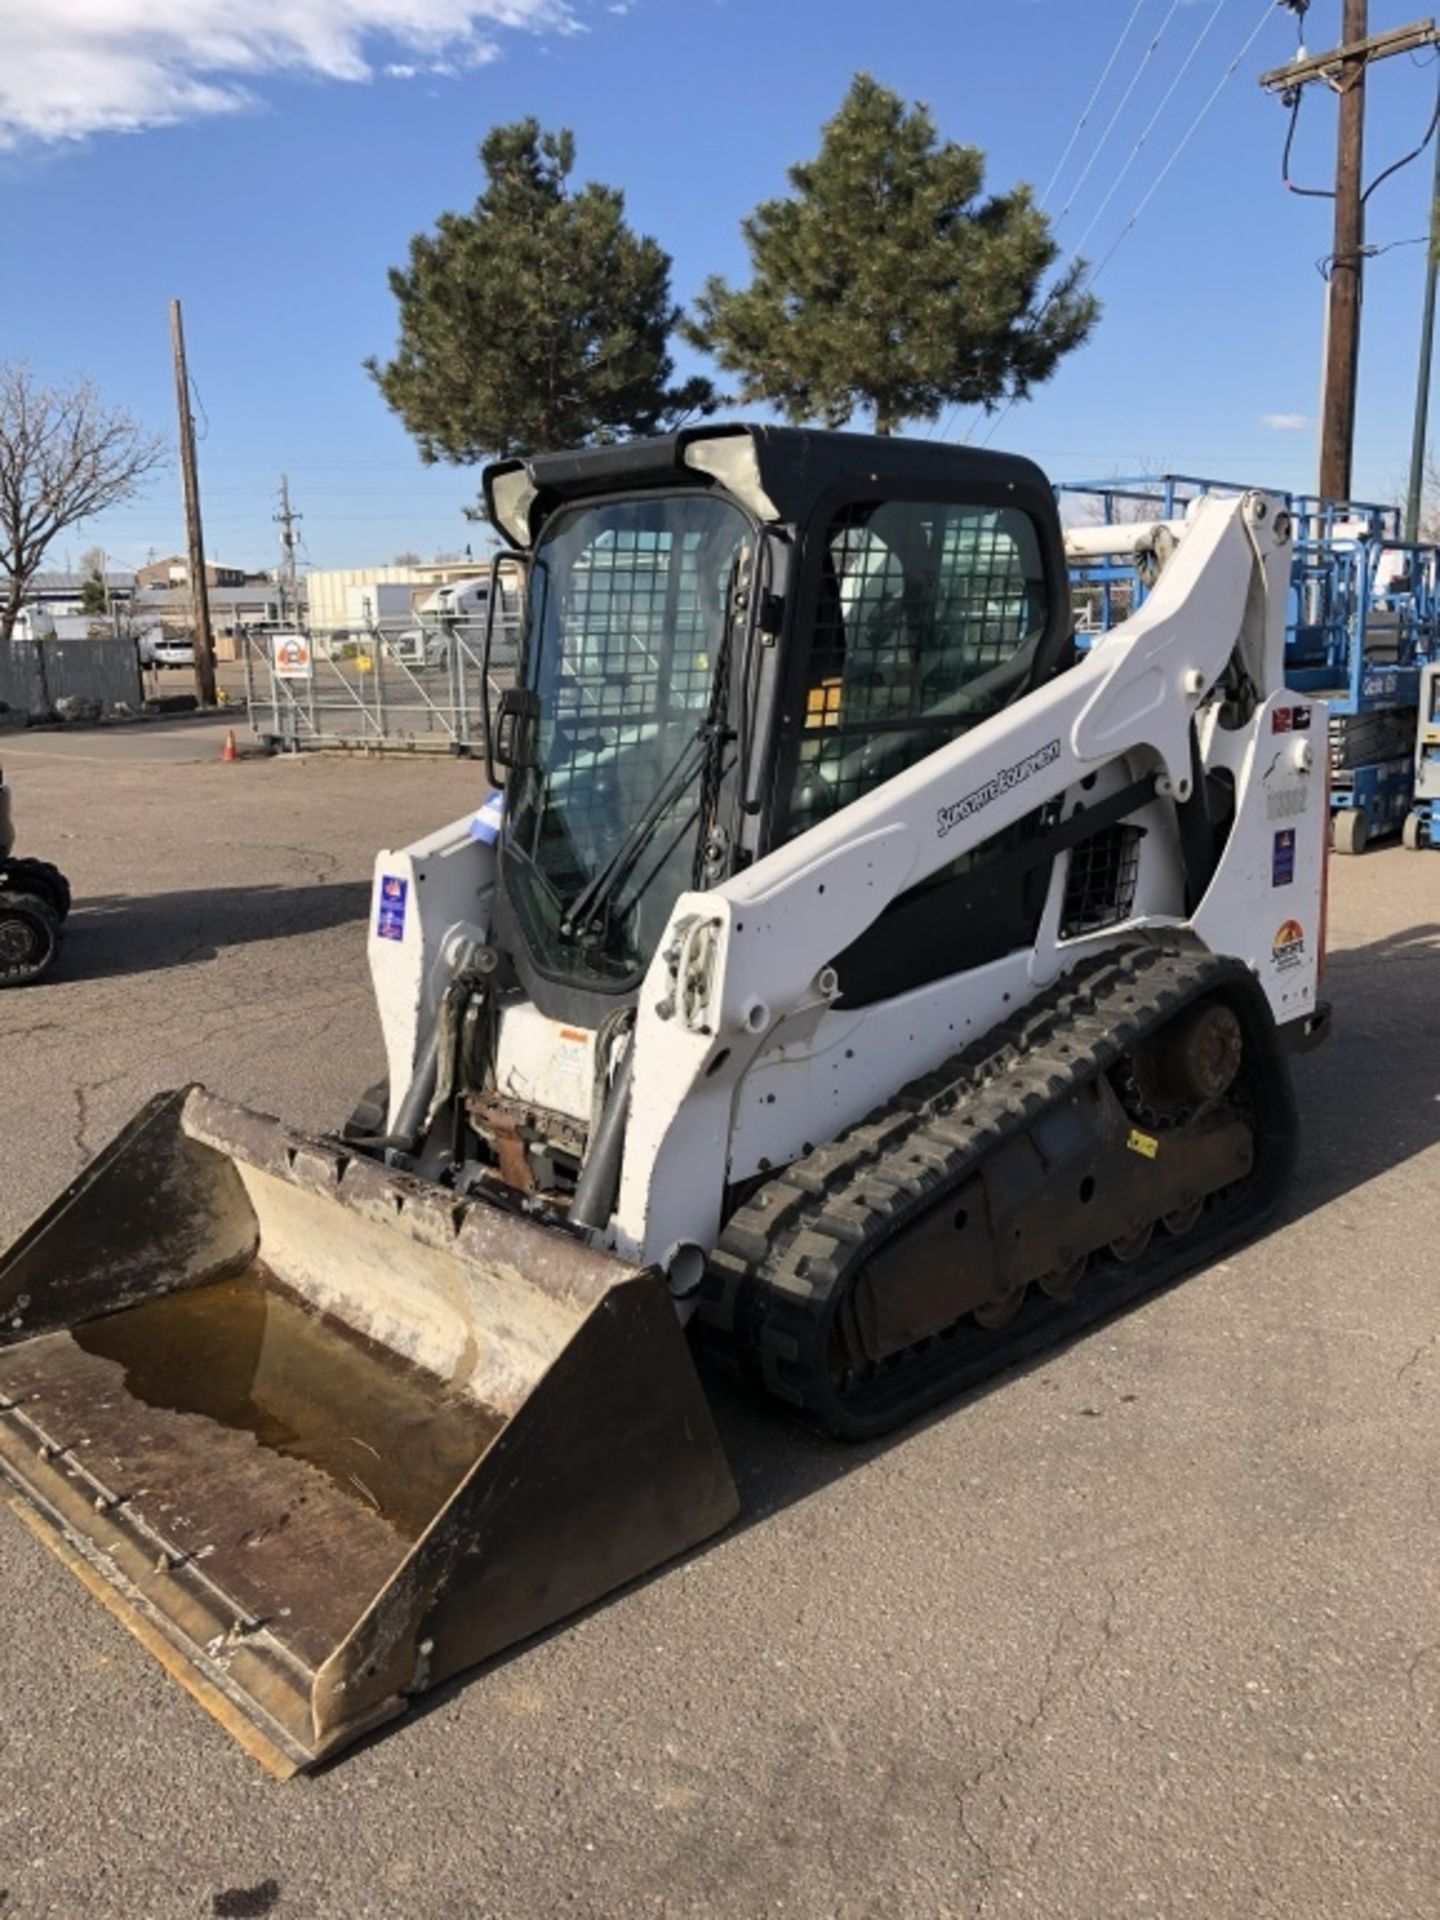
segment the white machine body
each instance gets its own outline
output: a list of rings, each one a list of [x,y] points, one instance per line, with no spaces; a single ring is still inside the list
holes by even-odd
[[[714,888],[680,896],[637,998],[631,1099],[618,1200],[600,1239],[629,1257],[681,1268],[686,1250],[709,1251],[719,1228],[726,1185],[781,1166],[858,1121],[906,1081],[933,1068],[1046,987],[1084,955],[1148,929],[1188,929],[1214,952],[1243,959],[1262,984],[1277,1025],[1302,1024],[1317,1013],[1327,832],[1324,707],[1283,688],[1285,603],[1290,571],[1289,517],[1272,497],[1202,498],[1169,533],[1175,544],[1144,606],[1053,680]],[[831,964],[896,896],[1047,802],[1069,815],[1153,772],[1158,798],[1137,819],[1145,826],[1131,917],[1092,935],[1060,936],[1069,853],[1058,856],[1034,947],[861,1009],[836,1005],[843,986]],[[479,828],[471,816],[376,862],[369,953],[390,1071],[392,1121],[417,1064],[417,1049],[462,948],[488,935],[496,876],[495,801]],[[595,1035],[552,1020],[513,994],[500,1004],[496,1086],[588,1126],[598,1105]],[[1223,853],[1203,896],[1188,913],[1172,798],[1185,801],[1193,779],[1192,723],[1203,770],[1233,779],[1235,811]],[[1256,697],[1244,725],[1223,725],[1218,683],[1237,650]]]

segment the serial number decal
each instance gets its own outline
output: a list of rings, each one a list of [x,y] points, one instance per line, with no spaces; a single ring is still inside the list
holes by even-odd
[[[985,808],[994,800],[1059,759],[1061,752],[1061,743],[1058,738],[1047,743],[1011,766],[1002,769],[984,784],[960,800],[937,809],[937,836],[943,838],[954,828]]]
[[[1302,816],[1306,809],[1308,787],[1302,784],[1276,789],[1266,794],[1266,817],[1272,822]]]

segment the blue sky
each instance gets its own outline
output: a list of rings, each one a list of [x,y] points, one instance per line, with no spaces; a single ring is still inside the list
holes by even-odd
[[[1256,28],[1259,35],[1097,280],[1106,310],[1093,341],[1000,426],[993,443],[1033,455],[1055,477],[1163,467],[1308,488],[1313,482],[1329,203],[1287,195],[1279,177],[1285,114],[1255,80],[1295,51],[1294,16],[1256,0],[606,0],[255,0],[243,12],[216,0],[0,0],[0,208],[8,241],[0,277],[0,357],[25,357],[49,379],[84,373],[160,429],[173,426],[166,302],[182,298],[204,434],[200,449],[209,550],[233,564],[273,565],[277,480],[287,471],[312,565],[354,565],[476,540],[461,514],[477,483],[470,470],[424,469],[360,366],[394,341],[386,270],[442,209],[469,206],[479,188],[475,146],[489,124],[530,114],[576,131],[580,174],[624,187],[632,220],[673,253],[676,297],[690,300],[707,271],[744,275],[739,219],[809,153],[858,67],[932,107],[943,133],[986,150],[992,186],[1048,182],[1127,20],[1131,34],[1050,198],[1060,241],[1102,259]],[[1402,244],[1369,266],[1355,491],[1392,498],[1408,459],[1424,248]],[[1373,70],[1367,144],[1371,172],[1417,143],[1434,105],[1437,67],[1403,56]],[[69,538],[71,556],[97,538],[122,566],[182,545],[178,473],[169,473],[140,502]],[[1380,246],[1424,233],[1432,179],[1428,153],[1371,201],[1368,239]],[[1334,163],[1335,103],[1314,88],[1303,112],[1294,174],[1323,185]],[[1340,0],[1314,0],[1304,32],[1313,51],[1339,39]],[[1372,32],[1413,19],[1413,0],[1372,0]],[[1116,178],[1177,75],[1179,84],[1117,186]],[[1104,148],[1096,146],[1135,79]]]

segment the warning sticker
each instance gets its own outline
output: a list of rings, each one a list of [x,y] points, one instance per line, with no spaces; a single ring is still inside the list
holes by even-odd
[[[1146,1133],[1137,1128],[1132,1128],[1129,1133],[1127,1143],[1128,1149],[1150,1159],[1154,1159],[1158,1152],[1159,1141],[1157,1137]]]
[[[274,648],[274,669],[276,677],[283,680],[310,680],[313,676],[313,661],[308,636],[298,633],[287,633],[276,637]]]
[[[1303,926],[1297,920],[1288,919],[1278,928],[1272,946],[1272,959],[1278,971],[1291,970],[1303,964],[1305,959],[1305,939]]]
[[[1296,849],[1296,831],[1292,827],[1275,832],[1272,859],[1272,886],[1277,887],[1293,884],[1295,875]]]
[[[1278,707],[1272,710],[1272,733],[1284,733],[1309,731],[1311,723],[1311,707],[1307,705],[1297,705],[1293,707]]]
[[[408,887],[408,881],[397,876],[386,875],[382,878],[377,916],[376,931],[378,937],[398,941],[404,937]]]

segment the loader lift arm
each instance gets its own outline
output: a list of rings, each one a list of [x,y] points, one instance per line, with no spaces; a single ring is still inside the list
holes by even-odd
[[[1213,739],[1222,721],[1215,690],[1238,653],[1260,685],[1280,686],[1289,527],[1267,496],[1206,501],[1144,609],[1074,666],[713,890],[681,896],[639,998],[635,1039],[637,1080],[648,1088],[631,1121],[617,1216],[617,1242],[659,1258],[679,1243],[712,1244],[724,1195],[711,1191],[708,1216],[697,1219],[691,1168],[711,1138],[729,1138],[728,1110],[743,1080],[792,1023],[816,1019],[819,1036],[844,987],[830,964],[904,891],[1108,767],[1128,767],[1178,808],[1193,792],[1192,740],[1199,731]],[[1187,922],[1201,935],[1218,919],[1226,936],[1218,948],[1257,963],[1269,956],[1268,928],[1252,919],[1245,948],[1234,944],[1233,905],[1223,875]],[[1053,982],[1082,951],[1057,942],[1026,956],[1026,995]],[[936,1064],[934,1044],[911,1055],[917,1070]],[[1175,911],[1148,924],[1187,924],[1179,899]],[[894,1034],[876,1020],[876,1044],[890,1051]],[[1260,779],[1252,757],[1241,778]],[[857,1051],[869,1022],[849,1040]],[[1292,1019],[1311,1008],[1284,1008]]]

